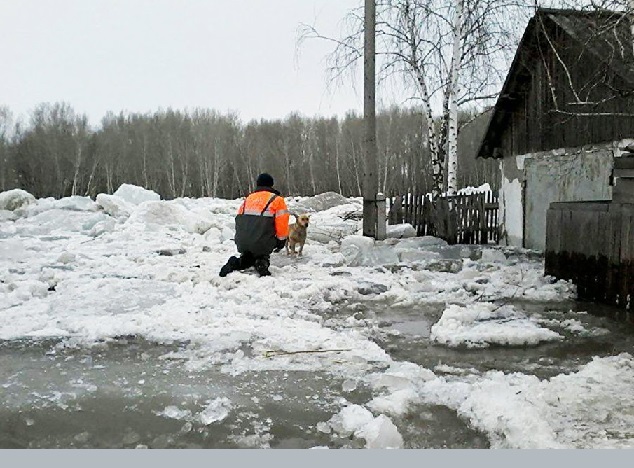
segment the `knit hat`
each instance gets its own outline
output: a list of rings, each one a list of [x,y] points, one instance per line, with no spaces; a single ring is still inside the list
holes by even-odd
[[[273,178],[270,174],[267,173],[263,173],[258,176],[256,183],[257,186],[264,187],[273,187],[274,183],[274,179]]]

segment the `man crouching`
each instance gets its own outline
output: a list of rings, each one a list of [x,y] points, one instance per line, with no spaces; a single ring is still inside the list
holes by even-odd
[[[264,173],[258,176],[256,183],[257,187],[245,200],[239,208],[235,221],[235,241],[240,257],[232,256],[220,270],[219,276],[224,277],[233,271],[254,267],[260,276],[269,276],[270,255],[273,251],[278,252],[285,246],[289,230],[289,215],[285,201],[278,191],[273,189],[274,181],[271,175]]]

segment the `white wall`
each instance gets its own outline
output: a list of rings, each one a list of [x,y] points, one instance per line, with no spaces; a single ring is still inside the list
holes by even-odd
[[[522,197],[522,182],[517,179],[509,180],[503,177],[501,185],[499,202],[500,204],[500,215],[502,235],[500,240],[500,244],[521,247],[523,239],[523,220]]]
[[[609,184],[609,176],[612,170],[614,157],[620,155],[619,147],[623,147],[628,140],[617,142],[580,148],[569,148],[505,158],[500,161],[501,180],[500,197],[500,223],[501,235],[500,244],[543,250],[545,243],[545,217],[550,202],[562,201],[610,200],[612,188]]]

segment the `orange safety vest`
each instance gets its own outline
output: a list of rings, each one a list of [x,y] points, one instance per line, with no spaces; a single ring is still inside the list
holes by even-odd
[[[276,238],[282,240],[288,237],[290,216],[284,198],[267,190],[259,190],[250,194],[241,205],[236,216],[236,230],[235,241],[239,252],[243,253],[247,251],[255,255],[266,255],[272,252],[276,244]]]

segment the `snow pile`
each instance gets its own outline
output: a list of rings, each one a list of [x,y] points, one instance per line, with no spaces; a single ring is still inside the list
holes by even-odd
[[[287,198],[287,205],[290,212],[294,214],[311,213],[328,210],[343,205],[348,204],[350,200],[335,192],[326,192],[312,197],[303,197]]]
[[[366,405],[374,411],[403,416],[415,404],[443,405],[453,409],[473,427],[487,434],[492,448],[501,449],[532,448],[634,448],[634,440],[631,435],[631,426],[634,416],[630,397],[634,389],[634,358],[629,353],[601,358],[597,357],[576,372],[541,380],[536,376],[517,373],[506,374],[499,371],[490,371],[480,375],[472,374],[462,377],[438,377],[429,370],[411,363],[396,363],[383,373],[373,373],[366,379],[375,390],[382,389],[383,395],[375,398]],[[354,414],[363,415],[363,411],[357,410]]]
[[[476,193],[480,193],[491,192],[491,189],[489,183],[485,183],[478,187],[473,187],[471,186],[463,188],[457,191],[458,195],[470,195]]]
[[[17,215],[13,212],[8,210],[0,210],[0,223],[2,222],[9,221],[13,221],[17,219]]]
[[[307,236],[308,240],[322,243],[326,243],[334,241],[339,242],[347,236],[356,234],[361,232],[362,223],[359,216],[362,209],[361,203],[355,203],[348,199],[346,203],[337,205],[329,209],[311,214],[311,222],[307,232]],[[294,218],[290,220],[294,223]]]
[[[80,196],[70,196],[58,200],[51,197],[36,200],[35,203],[31,203],[19,209],[16,213],[24,217],[28,217],[35,216],[50,210],[63,210],[81,212],[94,212],[99,210],[99,205],[94,202],[91,198]]]
[[[71,197],[66,197],[59,200],[55,200],[54,205],[55,208],[68,210],[73,211],[96,211],[100,208],[93,200],[88,197],[78,196],[69,196]]]
[[[136,225],[140,225],[150,229],[155,229],[159,226],[181,228],[190,233],[203,234],[211,228],[213,224],[211,220],[191,212],[179,203],[171,202],[163,202],[149,201],[141,204],[130,216],[126,222],[126,226]]]
[[[463,346],[474,348],[484,347],[492,345],[535,345],[541,342],[560,340],[564,337],[549,329],[541,327],[510,305],[497,306],[491,303],[475,303],[467,306],[450,305],[443,313],[442,317],[432,328],[430,337],[434,342],[452,347]]]
[[[13,189],[0,193],[0,210],[13,211],[24,207],[30,204],[35,203],[36,200],[34,196],[27,192],[21,189]]]
[[[634,448],[634,440],[631,435],[631,423],[634,412],[631,403],[631,395],[634,390],[634,360],[628,353],[604,358],[595,358],[576,373],[560,375],[547,380],[521,374],[505,375],[497,370],[487,373],[484,379],[475,385],[458,409],[460,415],[469,419],[475,427],[485,430],[490,436],[493,448],[581,448],[585,447],[606,448]]]
[[[565,448],[565,445],[557,440],[557,435],[552,426],[552,421],[544,417],[539,406],[532,404],[538,401],[526,400],[532,396],[523,394],[528,388],[541,386],[538,377],[519,374],[506,375],[496,371],[488,374],[486,378],[472,386],[464,401],[458,406],[458,414],[470,420],[474,427],[482,429],[489,434],[492,448]]]
[[[156,202],[160,201],[160,197],[156,192],[128,184],[122,184],[112,195],[101,193],[97,195],[96,202],[106,213],[115,218],[125,220],[135,211],[137,206],[142,205],[148,202]]]

